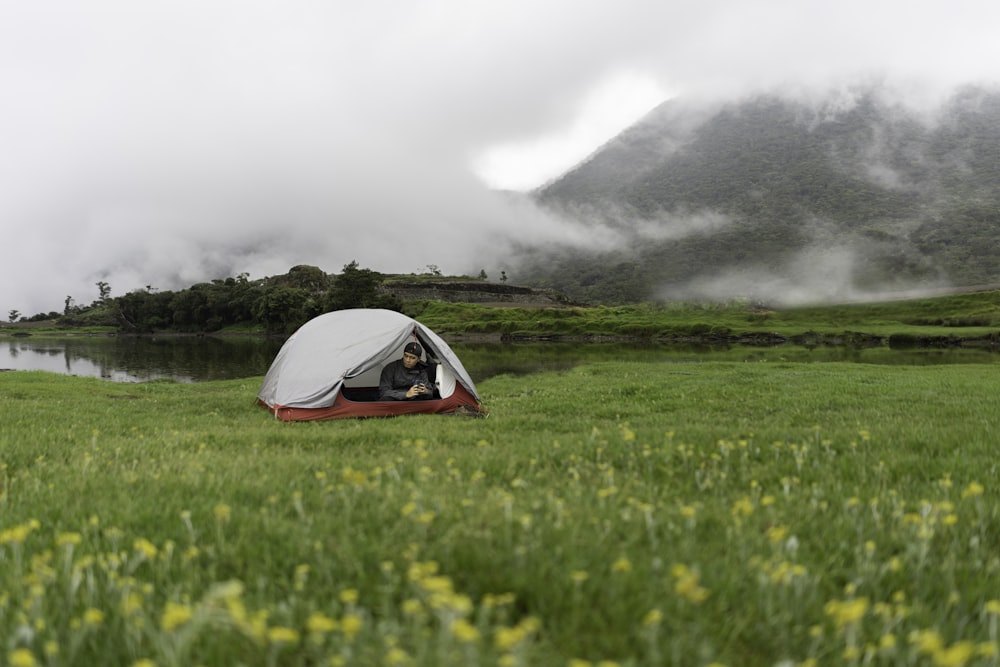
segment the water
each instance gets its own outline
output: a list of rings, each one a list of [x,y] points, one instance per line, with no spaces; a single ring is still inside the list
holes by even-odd
[[[0,369],[23,370],[41,370],[68,375],[99,377],[118,382],[140,382],[161,379],[190,382],[248,377],[265,374],[284,340],[264,337],[133,337],[83,336],[60,338],[26,338],[0,339]]]
[[[188,337],[184,336],[144,337],[78,336],[59,338],[36,337],[0,339],[0,369],[23,370],[42,370],[61,374],[104,378],[116,382],[141,382],[159,379],[187,382],[264,376],[285,339],[258,337]],[[500,374],[520,375],[545,370],[564,370],[587,361],[616,360],[663,362],[725,360],[752,363],[819,363],[835,361],[875,364],[914,365],[1000,362],[1000,353],[982,349],[911,349],[824,347],[813,348],[785,345],[764,348],[743,346],[715,347],[686,345],[601,343],[455,343],[450,344],[476,382]]]

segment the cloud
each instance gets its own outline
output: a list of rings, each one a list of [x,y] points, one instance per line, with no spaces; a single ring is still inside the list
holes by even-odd
[[[301,0],[273,3],[260,0],[38,1],[0,0],[0,214],[6,243],[0,275],[0,313],[15,308],[26,314],[59,309],[67,294],[84,303],[97,297],[96,280],[108,281],[115,295],[150,284],[166,289],[245,271],[258,278],[306,262],[334,272],[351,260],[380,271],[412,271],[433,263],[450,273],[500,267],[512,243],[532,245],[572,233],[565,225],[489,189],[475,170],[496,147],[521,147],[524,161],[506,159],[506,169],[528,171],[544,159],[552,163],[534,178],[552,178],[604,139],[651,99],[650,90],[689,96],[726,96],[765,86],[823,84],[876,72],[934,87],[995,77],[1000,45],[990,32],[1000,16],[1000,6],[985,2],[772,0],[750,3],[726,0],[698,2],[536,0],[375,0],[364,2]],[[630,80],[637,94],[617,93],[623,104],[601,111],[602,93]],[[572,129],[618,116],[595,133]]]

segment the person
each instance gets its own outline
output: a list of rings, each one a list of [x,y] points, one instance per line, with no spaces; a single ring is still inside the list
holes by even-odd
[[[402,358],[389,363],[383,369],[380,376],[379,393],[379,400],[417,400],[434,398],[434,388],[429,379],[428,366],[421,359],[423,349],[419,343],[411,342],[404,347]]]

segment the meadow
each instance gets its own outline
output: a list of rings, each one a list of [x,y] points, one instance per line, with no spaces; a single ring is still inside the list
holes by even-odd
[[[1000,659],[1000,531],[996,453],[1000,377],[991,365],[883,366],[846,363],[630,362],[595,362],[526,376],[499,375],[478,384],[490,417],[426,416],[288,424],[253,404],[261,378],[215,382],[122,384],[36,372],[0,372],[0,663],[17,666],[345,665],[620,666],[996,665]]]

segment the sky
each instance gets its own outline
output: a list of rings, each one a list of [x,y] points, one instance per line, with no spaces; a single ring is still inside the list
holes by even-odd
[[[726,98],[765,88],[818,90],[863,77],[888,77],[925,98],[962,83],[995,82],[1000,64],[1000,3],[984,0],[698,0],[350,0],[30,0],[0,0],[0,223],[4,238],[0,274],[0,318],[61,310],[67,297],[82,306],[98,298],[97,281],[109,283],[112,297],[140,288],[176,289],[245,272],[253,278],[279,274],[300,263],[336,273],[348,262],[389,273],[420,272],[433,265],[446,273],[498,274],[510,257],[511,243],[589,242],[574,227],[501,190],[527,191],[557,177],[661,102],[673,98]]]

